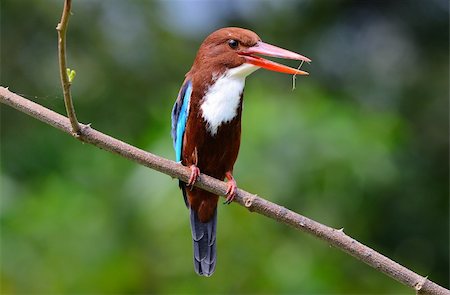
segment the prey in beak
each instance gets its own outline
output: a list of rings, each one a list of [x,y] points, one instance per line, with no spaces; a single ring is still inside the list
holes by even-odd
[[[243,50],[237,52],[239,56],[244,57],[247,63],[269,70],[284,73],[296,75],[309,75],[309,73],[298,69],[292,68],[288,66],[280,64],[270,60],[265,59],[259,55],[271,57],[282,58],[287,59],[298,60],[304,62],[311,62],[311,60],[304,56],[279,47],[260,41],[259,40],[256,44]]]

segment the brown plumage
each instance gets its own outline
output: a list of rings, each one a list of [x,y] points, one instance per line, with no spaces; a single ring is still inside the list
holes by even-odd
[[[202,44],[191,69],[186,75],[186,79],[192,81],[193,90],[191,96],[190,109],[183,141],[182,164],[187,166],[196,165],[203,173],[219,179],[224,179],[227,171],[232,172],[239,151],[241,130],[242,94],[236,116],[231,122],[222,124],[214,136],[209,133],[205,127],[206,123],[202,117],[200,107],[202,100],[214,77],[220,77],[227,69],[237,67],[245,63],[245,58],[236,54],[236,49],[231,48],[228,44],[228,39],[238,40],[241,48],[247,48],[256,44],[260,39],[258,35],[251,31],[239,28],[224,28],[216,31],[207,37]],[[187,191],[188,201],[192,208],[197,211],[201,222],[206,222],[213,216],[219,197],[199,189],[195,188]],[[199,155],[196,160],[195,154]],[[197,153],[193,152],[197,148]]]
[[[237,158],[240,145],[241,127],[242,97],[241,102],[238,108],[236,117],[231,122],[222,124],[214,136],[209,133],[205,127],[206,123],[204,119],[200,116],[201,112],[200,107],[198,103],[191,104],[190,113],[187,122],[184,138],[182,164],[186,166],[196,165],[203,173],[218,179],[224,179],[227,171],[232,172],[234,164]],[[201,222],[206,222],[211,218],[218,201],[218,197],[210,193],[194,187],[192,190],[187,190],[188,201],[191,207],[197,212]],[[196,94],[193,92],[192,97]]]

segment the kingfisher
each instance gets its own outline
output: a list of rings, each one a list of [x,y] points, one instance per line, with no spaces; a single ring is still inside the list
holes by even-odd
[[[226,27],[211,33],[202,43],[191,68],[187,73],[172,110],[172,125],[171,133],[177,161],[191,169],[190,177],[187,183],[180,181],[179,185],[186,205],[190,211],[190,223],[193,241],[194,259],[194,268],[197,274],[209,277],[215,272],[216,260],[216,233],[218,196],[193,186],[201,172],[221,180],[227,179],[226,204],[230,204],[235,197],[237,185],[233,175],[233,167],[238,155],[241,133],[241,118],[245,80],[248,75],[261,68],[273,71],[296,75],[308,75],[308,73],[262,58],[266,56],[310,62],[311,60],[304,56],[261,41],[260,37],[252,31],[235,27]]]

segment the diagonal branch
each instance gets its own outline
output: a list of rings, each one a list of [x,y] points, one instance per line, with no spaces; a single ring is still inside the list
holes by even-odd
[[[247,208],[252,211],[293,227],[298,230],[308,233],[351,255],[403,284],[412,288],[419,294],[450,294],[448,290],[403,266],[357,241],[340,230],[329,227],[248,192],[238,189],[235,202]],[[163,173],[186,182],[190,175],[190,169],[172,161],[142,150],[98,131],[87,125],[80,124],[82,136],[80,138],[72,132],[72,127],[69,119],[42,106],[11,92],[6,88],[0,87],[0,102],[16,109],[86,142]],[[218,195],[224,195],[227,189],[226,183],[206,175],[201,174],[195,185],[203,189]]]
[[[61,19],[56,28],[58,35],[58,51],[59,67],[61,83],[62,84],[64,100],[67,114],[70,120],[72,128],[72,132],[79,135],[80,131],[80,127],[77,119],[72,100],[70,88],[71,84],[71,80],[68,76],[68,71],[66,59],[66,33],[69,19],[71,11],[71,0],[65,0],[63,11]]]

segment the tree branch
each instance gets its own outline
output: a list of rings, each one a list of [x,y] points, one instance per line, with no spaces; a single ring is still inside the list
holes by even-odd
[[[368,247],[345,234],[343,230],[339,230],[329,227],[248,192],[238,189],[235,198],[235,202],[251,211],[256,212],[284,224],[289,225],[299,230],[310,234],[349,254],[401,283],[414,289],[419,294],[450,294],[448,290],[421,276]],[[83,141],[136,162],[140,164],[183,181],[188,181],[190,174],[190,169],[172,161],[142,150],[95,130],[88,125],[80,124],[80,136],[73,133],[71,122],[65,117],[29,100],[11,92],[6,88],[0,86],[0,102],[16,109],[69,134]],[[203,174],[201,174],[195,185],[200,188],[218,195],[225,195],[227,188],[226,183]]]
[[[63,89],[63,93],[66,110],[68,116],[72,127],[72,131],[75,135],[80,133],[80,126],[76,116],[71,95],[70,87],[72,78],[69,78],[68,73],[71,70],[67,68],[66,57],[66,34],[69,18],[71,11],[71,0],[67,0],[64,2],[64,6],[62,14],[61,19],[56,28],[58,35],[58,51],[59,67],[61,84]]]

